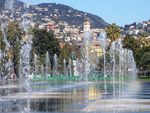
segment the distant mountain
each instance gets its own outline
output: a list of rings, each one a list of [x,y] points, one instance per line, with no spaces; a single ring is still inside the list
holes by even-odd
[[[82,25],[85,18],[86,17],[90,18],[90,19],[92,23],[92,27],[97,28],[102,28],[107,26],[109,24],[105,22],[102,18],[95,15],[74,9],[71,7],[65,5],[52,3],[43,3],[38,5],[37,6],[37,7],[45,9],[48,8],[48,10],[46,11],[41,11],[37,10],[35,6],[32,6],[30,7],[30,11],[33,12],[37,14],[41,14],[42,15],[38,17],[40,18],[36,18],[37,20],[35,21],[38,21],[45,16],[49,16],[50,19],[51,17],[51,19],[56,21],[56,22],[60,21],[64,21],[71,25],[81,26]]]
[[[15,5],[14,9],[21,14],[24,12],[22,11],[26,11],[30,14],[33,15],[33,20],[38,23],[43,23],[45,22],[44,18],[47,18],[53,21],[55,21],[55,23],[59,23],[61,21],[68,23],[69,25],[73,25],[78,27],[82,27],[83,22],[86,16],[87,17],[91,20],[91,21],[93,29],[94,28],[103,28],[107,26],[109,24],[102,19],[102,18],[92,14],[81,11],[74,9],[71,7],[65,5],[53,3],[43,3],[36,5],[31,5],[27,8],[25,4],[21,1],[17,0],[15,0]],[[4,9],[5,4],[4,6],[6,0],[1,0],[0,3],[0,10]],[[18,13],[17,16],[18,18]]]
[[[4,10],[6,8],[6,4],[9,6],[7,7],[11,7],[15,9],[25,8],[24,5],[25,7],[25,3],[21,1],[17,0],[15,0],[12,2],[14,6],[11,6],[13,5],[8,3],[12,1],[10,0],[0,0],[0,10]]]
[[[4,7],[5,5],[5,1],[7,0],[0,0],[0,9],[1,11]]]

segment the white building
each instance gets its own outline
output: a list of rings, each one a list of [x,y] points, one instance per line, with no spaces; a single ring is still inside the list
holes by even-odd
[[[90,19],[89,18],[85,18],[85,20],[83,24],[83,29],[84,33],[88,31],[91,31],[91,26]]]

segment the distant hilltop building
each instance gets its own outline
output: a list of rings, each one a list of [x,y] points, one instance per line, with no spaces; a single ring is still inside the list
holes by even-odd
[[[91,57],[91,62],[95,63],[96,65],[98,63],[98,59],[103,55],[103,51],[100,44],[99,40],[97,39],[98,35],[98,33],[104,32],[104,30],[102,29],[95,29],[91,28],[91,20],[90,19],[86,17],[83,23],[83,33],[90,32],[91,35],[90,38],[89,42],[90,40],[88,47],[88,52],[90,59]]]
[[[91,30],[91,24],[90,19],[86,17],[83,24],[83,29],[84,33]]]

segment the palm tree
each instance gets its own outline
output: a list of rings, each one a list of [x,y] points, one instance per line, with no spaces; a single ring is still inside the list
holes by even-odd
[[[110,42],[112,42],[118,39],[120,35],[121,32],[118,26],[114,23],[110,25],[106,28],[107,37],[112,41]]]

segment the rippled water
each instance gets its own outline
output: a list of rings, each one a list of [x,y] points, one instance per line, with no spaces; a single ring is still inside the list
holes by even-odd
[[[110,82],[107,83],[107,91],[104,91],[104,86],[103,82],[100,81],[95,83],[93,82],[59,82],[45,82],[47,81],[39,82],[34,82],[34,81],[31,83],[32,91],[29,98],[30,98],[30,103],[31,113],[35,112],[36,113],[41,112],[39,113],[54,112],[63,112],[72,113],[70,112],[78,113],[82,112],[99,113],[122,113],[120,112],[127,113],[149,113],[150,111],[150,83],[148,82],[136,82],[129,84],[123,89],[124,91],[121,96],[120,94],[119,96],[119,90],[117,90],[119,88],[116,88],[116,96],[114,98],[113,96],[112,83]],[[0,113],[7,113],[5,112],[14,113],[19,113],[26,110],[27,102],[28,95],[25,90],[26,89],[22,89],[20,92],[17,82],[14,82],[13,85],[9,86],[3,84],[0,88]],[[120,84],[116,83],[116,87]]]

